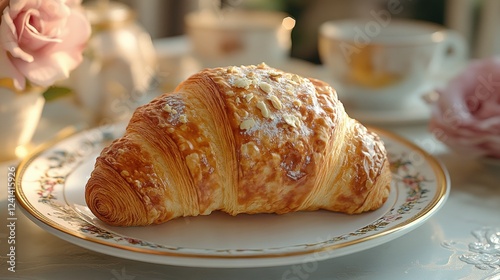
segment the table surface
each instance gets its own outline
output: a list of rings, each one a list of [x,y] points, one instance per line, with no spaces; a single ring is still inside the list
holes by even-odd
[[[416,229],[394,240],[370,249],[344,256],[313,263],[263,268],[204,268],[182,267],[139,262],[106,255],[73,245],[43,230],[17,210],[16,233],[16,272],[8,271],[8,249],[7,190],[3,187],[0,196],[0,210],[3,224],[0,228],[0,279],[99,279],[122,280],[157,279],[340,279],[500,279],[500,169],[485,165],[479,161],[449,150],[430,134],[425,122],[387,125],[376,125],[409,139],[440,160],[449,172],[451,183],[451,191],[445,204],[437,213]],[[41,121],[33,140],[34,145],[47,141],[63,128],[69,125],[81,125],[85,123],[85,117],[74,105],[70,99],[61,99],[46,104]],[[0,163],[0,184],[6,187],[8,167],[18,165],[18,160]],[[475,250],[476,246],[486,246],[482,252]]]

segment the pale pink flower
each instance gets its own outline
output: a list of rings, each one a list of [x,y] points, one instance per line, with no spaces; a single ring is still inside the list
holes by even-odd
[[[430,125],[430,130],[439,139],[454,149],[474,155],[500,158],[500,57],[472,61],[464,71],[450,81],[445,88],[438,91],[439,98],[433,109]]]
[[[67,78],[71,70],[77,67],[82,60],[82,54],[91,32],[90,25],[82,10],[80,0],[10,0],[9,4],[3,11],[0,26],[0,72],[0,78],[11,78],[16,88],[20,90],[24,89],[28,80],[32,84],[46,87],[52,85],[59,80]]]

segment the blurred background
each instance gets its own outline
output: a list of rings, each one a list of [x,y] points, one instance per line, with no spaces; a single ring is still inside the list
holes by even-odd
[[[460,54],[464,63],[472,58],[484,58],[500,54],[500,19],[497,15],[500,11],[500,0],[276,0],[270,1],[257,0],[82,0],[87,7],[94,31],[86,52],[84,62],[73,72],[68,84],[76,94],[79,102],[96,125],[104,119],[115,120],[127,119],[136,107],[145,103],[160,92],[172,91],[181,81],[202,68],[229,65],[256,64],[263,62],[286,71],[334,82],[338,91],[347,95],[348,91],[330,74],[332,68],[324,57],[322,61],[318,44],[320,26],[325,22],[346,19],[362,19],[379,25],[394,19],[418,20],[414,24],[422,26],[418,21],[433,23],[450,30],[461,39],[461,51],[448,46],[443,53],[447,55]],[[428,69],[410,76],[429,75],[427,79],[415,85],[406,87],[413,90],[431,92],[437,84],[429,81],[435,78],[442,84],[460,68],[432,59],[434,64],[443,65],[438,77]],[[419,98],[420,109],[414,109],[420,120],[429,116],[429,110]],[[401,57],[411,57],[412,61],[424,61],[419,55],[405,51]],[[262,14],[274,14],[274,19],[264,19]],[[359,119],[374,120],[374,116],[365,117],[353,115]],[[337,73],[341,67],[339,63],[334,63]],[[258,15],[248,17],[244,13]],[[276,24],[276,14],[280,17]],[[384,56],[377,54],[379,60]],[[407,65],[400,61],[399,65]],[[427,83],[429,88],[423,89]],[[389,64],[384,62],[380,66]]]
[[[317,40],[318,28],[321,23],[328,20],[356,17],[369,17],[371,12],[386,9],[390,5],[396,4],[402,7],[401,12],[392,16],[396,18],[409,18],[438,23],[458,31],[469,41],[471,57],[485,57],[500,52],[500,36],[492,36],[498,23],[497,15],[500,11],[500,1],[494,0],[275,0],[271,1],[259,0],[187,0],[183,1],[169,0],[116,0],[129,6],[136,11],[139,21],[154,39],[178,36],[185,34],[184,16],[191,11],[207,8],[212,9],[224,8],[229,9],[251,9],[283,11],[288,14],[296,20],[296,25],[292,32],[292,46],[290,55],[295,58],[299,58],[315,63],[320,64],[317,47]]]

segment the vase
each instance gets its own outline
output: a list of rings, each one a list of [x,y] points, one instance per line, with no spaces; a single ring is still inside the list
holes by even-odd
[[[137,107],[150,101],[149,88],[156,73],[156,55],[154,46],[150,36],[140,24],[135,21],[133,10],[126,5],[115,1],[104,2],[100,1],[90,1],[84,5],[88,17],[92,27],[93,34],[88,43],[84,54],[82,63],[72,71],[70,77],[66,82],[72,89],[79,104],[87,115],[91,126],[128,120]]]
[[[31,88],[21,92],[17,92],[9,88],[4,87],[0,87],[0,161],[12,160],[18,158],[25,147],[31,140],[36,130],[38,124],[40,120],[45,101],[43,96],[44,88]]]

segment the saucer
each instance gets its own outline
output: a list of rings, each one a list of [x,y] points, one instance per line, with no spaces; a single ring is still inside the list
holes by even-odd
[[[434,92],[435,95],[435,90],[445,86],[449,80],[462,70],[466,65],[465,63],[448,72],[442,72],[438,73],[423,86],[411,99],[407,101],[407,105],[401,107],[396,109],[386,110],[382,110],[368,109],[356,107],[351,104],[347,94],[342,95],[340,91],[339,98],[343,102],[346,112],[352,117],[363,123],[378,125],[391,125],[414,124],[421,124],[427,122],[431,117],[431,105]]]
[[[344,102],[345,109],[351,118],[354,118],[363,123],[372,124],[384,124],[389,125],[410,124],[423,123],[429,120],[431,115],[431,108],[422,98],[418,98],[408,106],[403,107],[391,110],[371,110],[361,109],[350,106],[348,101]]]

